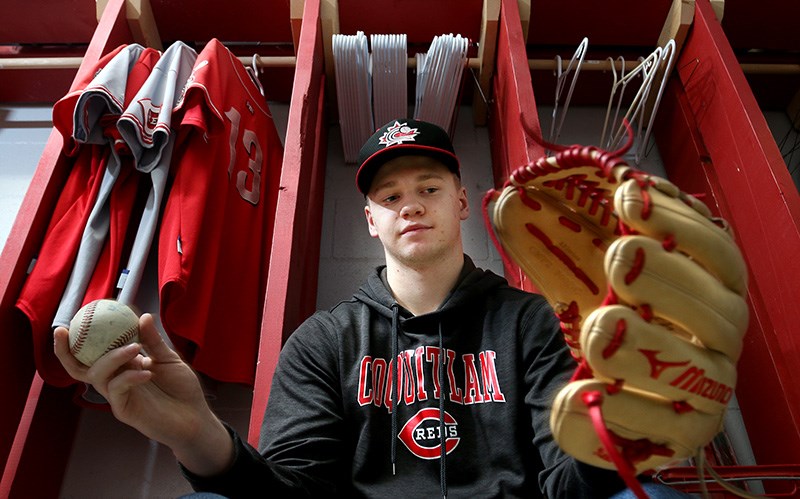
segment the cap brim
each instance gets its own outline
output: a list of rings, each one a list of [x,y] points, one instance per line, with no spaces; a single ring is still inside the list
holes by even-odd
[[[438,148],[416,144],[400,144],[391,147],[379,150],[363,161],[356,175],[357,187],[362,194],[367,195],[370,187],[375,176],[380,167],[387,162],[393,159],[401,156],[414,155],[427,156],[437,160],[444,164],[449,170],[460,177],[460,166],[459,161],[455,154],[445,150]]]

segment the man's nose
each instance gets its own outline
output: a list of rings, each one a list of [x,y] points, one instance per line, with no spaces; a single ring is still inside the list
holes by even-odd
[[[424,206],[418,199],[414,198],[408,198],[406,203],[404,203],[402,207],[400,212],[401,216],[406,217],[420,214],[424,212]]]

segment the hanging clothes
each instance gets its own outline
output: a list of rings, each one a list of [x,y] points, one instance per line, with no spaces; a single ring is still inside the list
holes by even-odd
[[[85,79],[75,84],[75,89],[58,101],[53,108],[54,127],[62,135],[64,143],[59,164],[69,171],[53,212],[41,246],[15,305],[28,321],[33,339],[35,364],[44,381],[55,386],[66,386],[75,382],[66,373],[54,354],[52,346],[52,323],[73,270],[86,227],[99,196],[112,154],[106,134],[109,130],[106,117],[121,113],[127,95],[139,88],[160,54],[156,51],[134,44],[120,46],[99,60],[92,70],[85,73]],[[80,101],[88,105],[77,106],[86,89],[97,98]]]
[[[283,154],[283,146],[261,89],[248,73],[242,63],[219,40],[213,39],[201,51],[173,117],[178,130],[171,170],[172,182],[164,209],[159,236],[158,257],[161,320],[165,329],[194,368],[220,381],[252,384],[254,380],[263,304]]]

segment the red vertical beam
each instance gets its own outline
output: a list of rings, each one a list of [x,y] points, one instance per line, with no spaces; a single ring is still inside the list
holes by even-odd
[[[782,464],[796,462],[795,450],[800,447],[797,433],[784,430],[793,426],[791,402],[785,398],[784,387],[787,379],[782,379],[770,349],[776,347],[769,339],[769,328],[765,329],[762,319],[753,319],[746,334],[744,351],[738,365],[739,376],[737,396],[759,464]],[[681,83],[674,79],[667,88],[656,121],[656,135],[661,156],[669,179],[686,191],[699,196],[718,214],[730,219],[730,204],[736,202],[736,198],[725,192],[718,175],[717,167],[704,143]],[[757,304],[761,294],[751,275],[749,303],[752,316],[756,317]],[[737,231],[737,240],[743,245],[748,236]],[[762,407],[769,407],[770,411],[763,411]]]
[[[719,213],[731,222],[750,269],[749,300],[751,319],[739,368],[737,395],[756,459],[761,464],[800,462],[800,386],[793,382],[793,373],[800,364],[800,329],[796,320],[800,310],[800,199],[768,126],[708,0],[697,0],[694,25],[677,65],[678,79],[671,86],[667,113],[660,114],[659,121],[671,116],[674,127],[662,131],[659,149],[668,155],[689,145],[697,151],[694,159],[686,155],[677,162],[665,159],[669,174],[685,190],[696,189],[710,193]]]
[[[490,123],[490,137],[492,141],[492,154],[496,185],[500,186],[514,169],[544,155],[544,149],[530,140],[523,127],[523,123],[539,134],[541,130],[532,85],[519,12],[516,0],[502,0],[501,7],[497,48],[496,71],[493,82],[492,119]]]
[[[8,498],[57,497],[59,493],[70,455],[71,448],[80,413],[78,407],[74,404],[72,390],[56,388],[45,384],[37,374],[32,384],[27,406],[21,417],[18,431],[0,483],[0,497]],[[46,480],[42,476],[43,463],[46,463]]]
[[[0,497],[52,497],[57,495],[74,433],[78,406],[64,402],[70,398],[71,390],[65,389],[58,390],[42,385],[41,377],[35,376],[30,331],[14,306],[25,279],[28,266],[42,240],[54,205],[68,173],[60,156],[62,141],[60,134],[53,129],[46,145],[0,258],[0,322],[3,326],[4,340],[1,345],[4,360],[0,364],[0,373],[3,407],[0,413],[0,454],[4,471],[0,488]],[[124,13],[125,0],[110,0],[89,45],[72,87],[107,53],[120,44],[129,42],[131,38]],[[41,480],[41,465],[47,463],[47,480]]]
[[[285,143],[280,192],[276,209],[275,224],[263,316],[258,361],[251,412],[248,441],[256,446],[274,370],[283,342],[314,308],[315,298],[306,297],[303,284],[316,279],[319,256],[319,238],[308,237],[307,232],[320,231],[321,202],[310,202],[310,195],[320,196],[324,174],[322,150],[317,143],[326,137],[316,135],[320,122],[320,100],[324,99],[323,50],[319,0],[307,0],[304,8]],[[316,248],[305,245],[316,239]]]
[[[541,130],[533,90],[517,0],[503,0],[501,6],[496,61],[496,71],[494,75],[491,104],[490,133],[492,159],[495,185],[499,188],[516,168],[536,159],[544,154],[544,148],[531,140],[526,132],[525,127],[541,135]],[[506,264],[505,275],[510,284],[523,289],[534,290],[533,285],[515,264]]]
[[[325,116],[325,98],[324,85],[325,75],[322,74],[317,106],[316,128],[312,137],[316,137],[313,167],[307,200],[309,205],[306,227],[310,229],[305,232],[307,239],[304,245],[306,257],[301,303],[301,317],[311,315],[316,309],[318,286],[319,256],[322,233],[321,229],[323,212],[325,168],[327,160],[327,139],[328,129]]]

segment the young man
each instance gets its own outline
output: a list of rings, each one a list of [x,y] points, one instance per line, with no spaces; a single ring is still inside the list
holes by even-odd
[[[195,489],[226,495],[421,497],[608,497],[624,488],[616,473],[582,464],[562,453],[551,437],[548,420],[551,397],[567,382],[575,367],[551,308],[542,297],[510,287],[502,277],[476,268],[462,248],[461,222],[470,215],[465,191],[460,182],[460,167],[447,134],[436,125],[403,118],[380,128],[363,146],[356,184],[366,198],[365,214],[370,234],[383,244],[387,265],[377,268],[353,297],[326,312],[316,312],[293,333],[281,352],[262,429],[259,453],[211,413],[193,370],[161,341],[148,315],[141,317],[141,345],[125,346],[106,355],[91,368],[80,365],[68,352],[66,329],[55,331],[57,356],[74,378],[91,383],[108,399],[116,417],[172,449]]]

